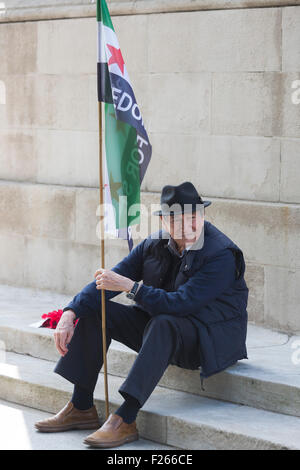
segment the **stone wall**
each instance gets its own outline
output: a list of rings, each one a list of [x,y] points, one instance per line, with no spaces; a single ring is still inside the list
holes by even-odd
[[[243,251],[247,262],[246,279],[250,289],[249,318],[257,323],[288,332],[300,332],[300,180],[300,2],[274,1],[168,0],[118,1],[109,4],[125,61],[153,148],[153,156],[143,183],[142,203],[158,203],[162,186],[191,180],[204,197],[213,201],[206,213],[207,218],[236,242]],[[96,91],[96,34],[95,3],[87,0],[13,0],[0,3],[0,282],[60,291],[73,295],[92,279],[94,271],[100,264],[100,244],[96,234],[98,199],[98,109]],[[125,241],[106,241],[106,266],[110,267],[129,252]]]

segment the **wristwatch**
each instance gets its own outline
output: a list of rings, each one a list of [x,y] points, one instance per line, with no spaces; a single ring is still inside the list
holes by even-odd
[[[134,299],[134,297],[136,293],[139,286],[139,283],[137,282],[135,282],[132,288],[126,295],[126,297],[130,299]]]

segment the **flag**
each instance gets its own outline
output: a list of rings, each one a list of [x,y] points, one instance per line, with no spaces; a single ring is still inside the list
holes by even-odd
[[[104,102],[105,154],[103,173],[104,173],[104,202],[115,210],[105,214],[105,232],[110,233],[116,237],[128,240],[129,251],[131,251],[133,244],[131,233],[131,226],[140,223],[140,187],[151,157],[152,149],[130,81],[127,69],[123,59],[119,44],[111,19],[107,5],[105,0],[97,0],[98,46],[97,71],[97,80],[98,102]]]

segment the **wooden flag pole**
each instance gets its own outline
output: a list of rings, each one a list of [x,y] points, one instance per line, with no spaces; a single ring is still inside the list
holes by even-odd
[[[105,401],[105,407],[106,421],[109,416],[109,402],[108,395],[107,372],[106,343],[106,318],[105,289],[101,289],[102,313],[102,333],[103,355],[104,377]],[[104,187],[103,182],[103,165],[102,136],[102,104],[99,100],[98,103],[99,127],[99,178],[100,200],[100,210],[103,211],[103,191]],[[101,267],[105,268],[104,238],[104,212],[102,215],[102,219],[100,223],[101,251]]]

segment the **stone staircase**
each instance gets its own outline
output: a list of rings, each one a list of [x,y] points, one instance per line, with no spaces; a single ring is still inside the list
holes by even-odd
[[[296,345],[300,339],[249,324],[247,342],[249,359],[241,361],[225,371],[204,381],[204,392],[200,386],[199,372],[181,369],[175,366],[169,366],[156,389],[139,413],[137,421],[141,439],[135,446],[140,449],[266,449],[300,449],[300,366],[295,359]],[[52,371],[59,356],[55,349],[52,330],[31,326],[40,320],[42,314],[65,306],[72,297],[47,291],[1,285],[0,290],[0,397],[8,407],[8,402],[15,403],[14,407],[31,407],[30,416],[43,412],[54,413],[64,406],[72,390],[72,385]],[[127,375],[137,354],[123,345],[113,341],[108,353],[108,380],[110,412],[114,411],[123,401],[118,389]],[[103,377],[101,372],[95,392],[95,402],[100,416],[104,417],[105,403]],[[36,432],[34,438],[36,448],[42,446],[37,439],[47,439]],[[121,294],[113,301],[124,301]],[[74,444],[71,435],[67,441]],[[130,448],[124,445],[121,450]]]

